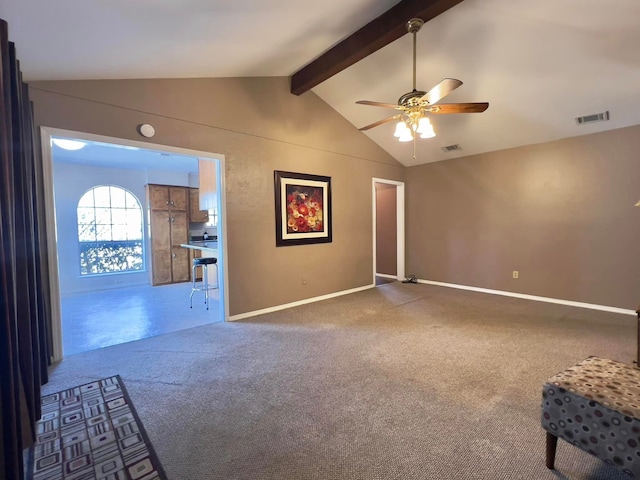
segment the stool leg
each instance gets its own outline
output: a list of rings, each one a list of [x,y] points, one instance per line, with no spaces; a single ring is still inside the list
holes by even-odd
[[[203,267],[203,281],[204,283],[205,301],[207,311],[209,309],[208,298],[208,266],[205,264]]]
[[[192,297],[196,290],[196,274],[197,266],[193,264],[192,269],[192,290],[190,294],[190,308],[192,308]]]
[[[213,287],[211,288],[219,288],[219,280],[218,263],[214,264],[216,272],[216,285]]]
[[[558,437],[547,431],[546,436],[546,465],[548,469],[554,469],[556,450],[558,439]]]

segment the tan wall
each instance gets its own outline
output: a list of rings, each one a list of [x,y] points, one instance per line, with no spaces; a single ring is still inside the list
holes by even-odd
[[[37,125],[142,141],[135,128],[142,123],[151,123],[157,131],[151,143],[224,154],[226,163],[227,235],[230,314],[234,315],[370,284],[373,266],[371,177],[404,180],[404,168],[314,94],[310,92],[299,97],[291,95],[287,78],[245,78],[241,79],[123,80],[33,82],[29,86]],[[333,243],[275,248],[274,170],[281,170],[332,176],[333,224]],[[302,285],[303,274],[308,285]]]
[[[397,275],[397,188],[395,185],[376,183],[376,269],[377,273],[393,275]]]
[[[640,208],[633,206],[640,198],[640,126],[413,167],[406,170],[408,271],[415,272],[418,278],[625,308],[634,310],[640,301]],[[512,270],[519,270],[519,280],[512,279]]]

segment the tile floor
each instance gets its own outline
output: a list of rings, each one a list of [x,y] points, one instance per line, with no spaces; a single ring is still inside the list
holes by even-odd
[[[208,311],[205,306],[202,292],[195,292],[193,299],[193,308],[189,308],[189,295],[191,291],[191,282],[177,284],[153,287],[149,285],[107,290],[82,294],[65,295],[61,297],[62,323],[64,356],[168,333],[202,325],[221,321],[219,309],[219,290],[211,290]]]

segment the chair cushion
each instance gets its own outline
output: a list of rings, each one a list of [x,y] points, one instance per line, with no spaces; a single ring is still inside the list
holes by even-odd
[[[572,367],[550,378],[543,387],[542,425],[546,430],[601,459],[613,464],[640,478],[640,371],[623,363],[591,356]]]

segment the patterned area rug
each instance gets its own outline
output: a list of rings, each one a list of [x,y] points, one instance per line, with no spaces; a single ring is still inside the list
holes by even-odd
[[[37,425],[37,443],[31,448],[27,474],[29,479],[42,480],[165,480],[167,479],[121,379],[118,375],[42,397],[42,418]]]

